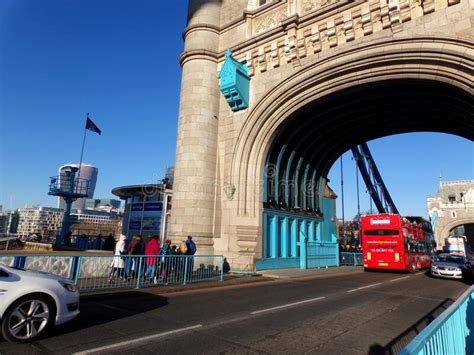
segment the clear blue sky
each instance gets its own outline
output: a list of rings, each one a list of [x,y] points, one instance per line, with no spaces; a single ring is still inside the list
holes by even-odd
[[[102,137],[89,131],[83,160],[100,168],[95,197],[110,197],[112,188],[122,185],[161,181],[166,166],[174,163],[180,84],[180,69],[178,58],[183,49],[182,32],[186,24],[187,0],[162,1],[158,0],[45,0],[41,1],[21,0],[0,0],[0,104],[1,132],[0,203],[9,208],[11,195],[14,208],[39,203],[55,206],[55,199],[47,196],[49,176],[57,174],[58,167],[68,162],[78,162],[87,111],[102,131]]]
[[[87,111],[103,133],[101,137],[89,131],[83,160],[100,168],[95,197],[112,197],[110,190],[118,186],[158,181],[163,177],[165,166],[174,164],[180,81],[179,55],[183,47],[181,35],[186,19],[187,1],[135,0],[0,0],[0,204],[9,209],[11,200],[13,208],[36,204],[55,206],[57,200],[46,195],[50,176],[57,174],[58,167],[68,162],[78,162]],[[474,178],[474,149],[472,143],[462,138],[440,134],[424,133],[393,136],[371,142],[370,146],[387,185],[402,213],[426,215],[426,196],[436,193],[440,173],[445,180]],[[347,153],[344,157],[346,218],[356,214],[355,168]],[[330,173],[331,185],[340,196],[340,169],[338,163]],[[368,198],[361,180],[361,207],[364,212],[369,208]]]

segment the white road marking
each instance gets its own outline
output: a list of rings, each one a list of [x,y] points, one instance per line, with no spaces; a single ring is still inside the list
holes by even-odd
[[[274,307],[266,309],[259,310],[257,311],[251,312],[252,315],[257,314],[263,313],[285,308],[292,307],[298,305],[316,301],[319,300],[327,298],[325,297],[318,297],[316,298],[310,299],[302,301],[292,303]]]
[[[406,277],[401,277],[396,279],[390,280],[388,281],[393,282],[394,282],[405,279],[409,278],[409,276],[404,276]]]
[[[349,293],[359,290],[372,287],[377,286],[383,284],[381,283],[375,283],[377,284],[373,284],[361,287],[347,291]]]
[[[83,355],[90,354],[103,351],[108,351],[126,346],[127,346],[150,340],[152,340],[174,334],[191,330],[201,328],[202,326],[200,323],[199,325],[189,326],[191,327],[182,328],[165,332],[144,337],[127,341],[122,342],[113,344],[106,346],[96,348],[74,353],[74,355]]]

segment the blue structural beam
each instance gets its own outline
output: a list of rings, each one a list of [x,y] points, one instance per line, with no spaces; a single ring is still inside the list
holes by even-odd
[[[249,92],[250,78],[248,74],[248,68],[246,64],[239,62],[232,57],[232,53],[229,48],[226,53],[224,65],[219,73],[220,83],[220,89],[230,107],[234,112],[248,108],[249,102]]]

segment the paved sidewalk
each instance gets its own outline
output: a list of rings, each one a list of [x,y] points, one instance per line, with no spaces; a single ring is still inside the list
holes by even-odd
[[[149,287],[137,289],[123,289],[119,288],[115,289],[91,291],[85,291],[81,292],[81,297],[101,297],[101,295],[107,295],[126,292],[134,292],[134,291],[153,294],[161,294],[180,293],[204,291],[212,289],[216,290],[240,287],[255,284],[259,284],[269,282],[285,281],[291,279],[301,279],[322,278],[342,275],[347,274],[363,272],[363,267],[345,266],[337,267],[304,270],[298,269],[284,269],[260,271],[252,275],[246,274],[229,273],[225,274],[224,281],[215,281],[192,283],[185,285],[178,284],[174,285],[159,285],[155,287]]]
[[[295,269],[297,268],[285,269],[269,270],[259,271],[258,273],[265,277],[284,279],[287,278],[313,277],[320,276],[338,275],[358,272],[363,272],[363,266],[342,266],[340,267],[328,267],[313,269]]]

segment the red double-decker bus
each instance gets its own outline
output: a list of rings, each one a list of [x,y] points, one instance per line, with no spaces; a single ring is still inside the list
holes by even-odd
[[[361,217],[361,225],[364,265],[364,269],[378,269],[414,271],[422,269],[429,268],[431,264],[431,257],[436,247],[431,226],[429,222],[420,217],[405,217],[395,214],[376,214],[372,215],[366,215]]]

